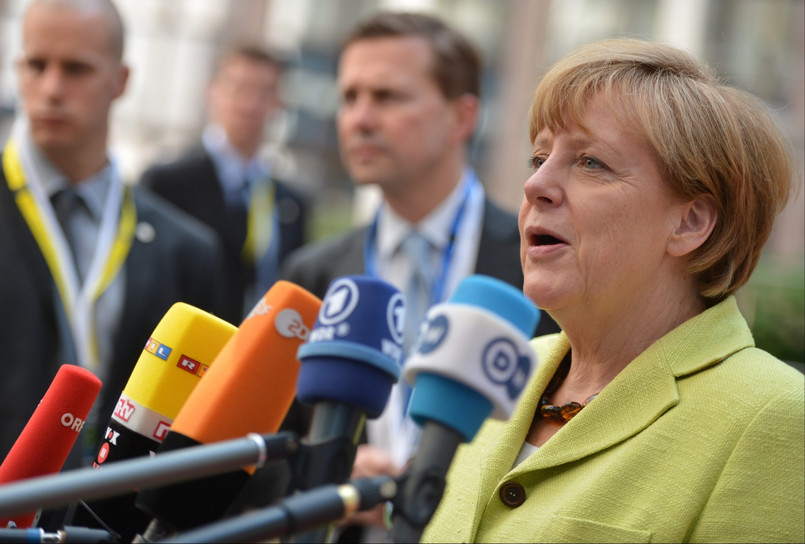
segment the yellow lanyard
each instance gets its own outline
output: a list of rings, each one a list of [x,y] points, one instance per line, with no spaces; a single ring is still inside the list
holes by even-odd
[[[54,279],[71,330],[80,364],[97,373],[99,367],[97,337],[94,322],[94,304],[116,277],[130,250],[136,227],[136,211],[131,187],[127,187],[121,199],[119,188],[110,187],[99,236],[99,242],[83,287],[79,287],[71,255],[66,246],[65,238],[57,227],[52,210],[45,210],[42,200],[28,183],[18,147],[13,138],[8,140],[3,153],[3,172],[16,203],[41,251]],[[115,233],[111,232],[112,213],[117,214],[119,208],[120,216]]]
[[[273,216],[275,196],[275,184],[269,179],[255,180],[250,200],[247,224],[247,233],[242,250],[242,257],[245,263],[254,263],[260,261],[271,244],[273,232]]]

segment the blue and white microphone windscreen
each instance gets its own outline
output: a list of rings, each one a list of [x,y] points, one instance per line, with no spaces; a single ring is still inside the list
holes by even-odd
[[[487,276],[474,275],[463,279],[447,302],[433,306],[428,312],[414,353],[405,363],[404,378],[415,387],[410,402],[409,414],[420,426],[429,420],[438,422],[462,434],[466,443],[471,441],[486,418],[508,419],[522,391],[536,366],[536,356],[529,343],[529,333],[535,329],[539,319],[539,310],[521,291],[504,282]]]
[[[364,412],[370,419],[378,417],[384,411],[392,386],[399,379],[405,310],[404,297],[397,288],[386,282],[370,276],[355,275],[336,278],[329,287],[308,341],[299,348],[298,357],[301,362],[297,385],[297,398],[302,402],[311,404],[321,400],[341,402],[354,406]]]

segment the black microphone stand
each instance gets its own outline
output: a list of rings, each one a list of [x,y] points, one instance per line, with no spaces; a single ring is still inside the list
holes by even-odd
[[[330,484],[290,496],[275,505],[228,519],[183,533],[162,542],[178,543],[247,542],[260,542],[327,525],[355,512],[370,509],[394,497],[397,491],[397,483],[389,475],[380,477],[361,479],[344,484]]]
[[[225,441],[163,453],[152,457],[138,458],[116,462],[99,470],[89,467],[10,483],[0,487],[0,518],[48,507],[62,506],[78,499],[88,500],[127,493],[137,489],[146,489],[216,474],[251,465],[261,465],[266,461],[288,457],[299,449],[298,435],[290,432],[263,435],[251,434],[244,438]]]
[[[401,479],[401,491],[393,502],[391,534],[394,543],[418,543],[423,531],[435,512],[443,496],[445,485],[445,477],[457,448],[464,440],[462,434],[438,422],[430,420],[425,422],[421,439],[418,446],[416,455]]]
[[[302,491],[310,490],[325,484],[341,484],[349,480],[357,450],[357,445],[365,424],[366,416],[362,411],[339,402],[323,400],[316,403],[308,435],[302,442],[303,446],[293,463],[293,488]],[[331,528],[325,525],[305,534],[297,535],[292,541],[302,543],[326,543]]]

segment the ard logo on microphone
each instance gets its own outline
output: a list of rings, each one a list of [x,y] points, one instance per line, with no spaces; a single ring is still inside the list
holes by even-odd
[[[318,315],[318,326],[311,332],[309,341],[312,343],[324,341],[332,341],[337,336],[347,336],[350,332],[350,327],[347,320],[356,308],[360,298],[358,286],[348,278],[342,278],[334,282],[330,287],[324,299],[323,304]]]

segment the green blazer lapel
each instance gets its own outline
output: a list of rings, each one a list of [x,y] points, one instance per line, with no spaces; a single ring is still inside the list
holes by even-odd
[[[523,470],[534,470],[572,462],[605,449],[625,440],[643,430],[679,401],[675,377],[669,370],[663,348],[654,345],[633,361],[586,407],[564,426],[532,456],[517,468]]]
[[[468,494],[467,500],[472,502],[463,514],[467,514],[466,524],[455,523],[455,527],[465,527],[472,532],[465,536],[461,534],[460,541],[473,541],[476,525],[473,520],[479,520],[489,500],[494,498],[496,488],[505,475],[509,473],[524,441],[534,415],[539,399],[569,348],[569,343],[563,332],[542,337],[539,341],[545,349],[538,349],[538,358],[537,367],[523,392],[515,409],[508,421],[487,420],[473,442],[485,443],[484,449],[489,454],[479,458],[477,478],[477,492]]]
[[[540,359],[509,421],[487,420],[471,443],[460,447],[458,454],[465,448],[478,446],[488,453],[479,458],[477,463],[472,463],[462,467],[461,473],[452,470],[448,476],[447,486],[455,490],[451,497],[455,507],[451,509],[449,524],[451,528],[451,540],[458,542],[474,542],[478,521],[501,480],[510,470],[523,442],[536,406],[539,395],[546,386],[569,346],[566,338],[561,333],[545,337],[553,346],[550,351],[555,351],[557,355],[544,361]]]
[[[634,436],[657,420],[663,413],[679,402],[677,379],[716,364],[738,351],[753,345],[751,334],[737,307],[734,297],[730,298],[689,320],[658,340],[635,359],[609,383],[594,400],[563,427],[531,457],[517,467],[517,471],[539,469],[571,462],[596,453]],[[546,385],[528,391],[531,397],[521,401],[522,408],[527,411],[519,417],[526,417],[536,411],[536,400]],[[555,369],[557,352],[548,354],[548,365]],[[713,338],[713,322],[726,323],[719,329],[717,337]]]
[[[499,501],[497,493],[500,485],[508,480],[529,481],[525,474],[570,463],[622,443],[648,427],[679,402],[678,379],[719,363],[732,354],[752,344],[751,334],[737,309],[734,299],[728,299],[685,323],[656,342],[627,366],[595,399],[533,454],[512,470],[513,464],[522,446],[538,405],[538,400],[570,347],[567,337],[562,333],[540,337],[531,342],[538,355],[538,365],[509,420],[504,422],[491,420],[484,424],[475,438],[470,452],[461,456],[483,453],[460,465],[462,470],[452,470],[448,476],[448,487],[454,488],[450,494],[449,519],[439,520],[450,528],[451,541],[470,542],[475,540],[478,525],[491,501]]]

